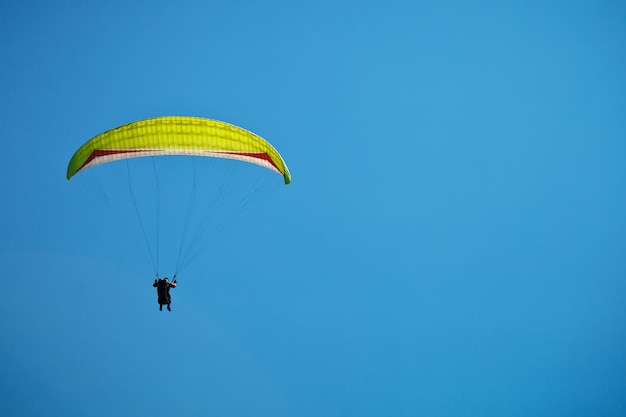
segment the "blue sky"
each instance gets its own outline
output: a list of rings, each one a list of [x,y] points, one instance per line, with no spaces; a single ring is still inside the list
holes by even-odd
[[[620,1],[432,1],[269,1],[195,2],[190,1],[4,2],[0,7],[0,141],[0,259],[4,268],[4,291],[0,312],[0,414],[8,416],[553,416],[624,415],[626,411],[626,163],[626,6]],[[190,115],[228,121],[264,136],[282,153],[294,179],[229,223],[186,271],[173,295],[173,313],[159,312],[152,283],[154,273],[127,234],[76,182],[64,179],[68,160],[80,145],[98,133],[131,121],[163,115]],[[175,210],[181,202],[168,199],[163,208]]]

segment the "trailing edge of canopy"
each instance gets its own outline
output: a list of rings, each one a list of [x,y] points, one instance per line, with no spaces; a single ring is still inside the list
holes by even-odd
[[[174,155],[187,155],[223,158],[239,160],[259,165],[283,175],[285,184],[290,184],[291,176],[284,161],[276,149],[268,142],[259,136],[239,127],[224,122],[202,118],[182,116],[165,116],[135,122],[112,129],[96,136],[80,147],[70,160],[67,171],[67,180],[80,171],[101,164],[123,159],[145,156]]]

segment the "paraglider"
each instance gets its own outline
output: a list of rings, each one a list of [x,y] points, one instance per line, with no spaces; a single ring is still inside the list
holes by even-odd
[[[170,306],[171,302],[170,288],[174,288],[177,286],[175,278],[172,282],[169,282],[168,277],[160,278],[154,280],[153,287],[157,287],[157,293],[159,308],[161,312],[163,305],[167,305],[167,311],[172,311]]]
[[[68,165],[66,175],[68,180],[88,169],[101,165],[107,165],[112,162],[126,160],[128,175],[128,189],[133,203],[133,211],[137,215],[149,256],[157,277],[152,286],[157,288],[160,310],[164,304],[171,311],[169,289],[176,287],[176,280],[170,281],[160,278],[159,268],[160,226],[160,195],[161,191],[156,166],[154,172],[158,194],[156,208],[156,244],[150,237],[136,201],[142,198],[143,190],[135,191],[131,178],[130,160],[149,156],[154,161],[162,157],[175,156],[191,157],[186,160],[195,160],[199,156],[203,160],[230,160],[241,161],[265,168],[282,176],[284,184],[291,183],[291,175],[283,158],[269,142],[252,132],[225,122],[196,117],[180,116],[165,116],[133,122],[104,132],[94,137],[81,146],[73,155]],[[184,220],[184,226],[174,276],[197,254],[200,240],[198,236],[203,232],[206,218],[213,220],[214,214],[206,212],[197,226],[189,226],[189,214]],[[180,208],[181,212],[191,211],[191,206],[196,194],[203,194],[204,178],[196,178],[196,166],[193,162],[192,187],[188,210]],[[229,208],[228,216],[237,214],[239,205],[234,209]],[[103,198],[108,202],[115,199],[115,195],[111,198],[107,195]],[[231,194],[224,193],[220,185],[219,196]],[[156,246],[156,258],[153,254],[152,246]],[[176,186],[182,189],[185,184],[177,183]],[[172,219],[168,217],[168,227],[172,224]],[[211,206],[220,204],[219,200],[214,202]],[[97,192],[104,194],[98,187]],[[119,186],[114,192],[118,192]]]

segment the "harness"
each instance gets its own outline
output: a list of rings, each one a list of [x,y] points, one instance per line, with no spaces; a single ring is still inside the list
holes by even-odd
[[[168,281],[162,278],[157,281],[157,292],[159,300],[160,303],[164,304],[168,304],[170,301],[169,290],[170,286]]]

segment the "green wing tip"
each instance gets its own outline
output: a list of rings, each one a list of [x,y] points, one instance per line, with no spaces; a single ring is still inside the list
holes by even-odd
[[[66,172],[66,179],[69,180],[75,175],[77,171],[74,167],[74,163],[73,165],[71,160],[70,162]]]

